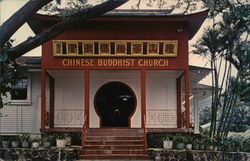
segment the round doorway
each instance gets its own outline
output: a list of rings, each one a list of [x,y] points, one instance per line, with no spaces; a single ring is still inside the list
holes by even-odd
[[[109,82],[100,87],[95,96],[95,102],[94,100],[95,108],[95,109],[100,118],[101,126],[102,127],[129,127],[130,125],[130,119],[134,112],[136,107],[136,98],[134,93],[132,89],[127,85],[123,83],[119,82]]]

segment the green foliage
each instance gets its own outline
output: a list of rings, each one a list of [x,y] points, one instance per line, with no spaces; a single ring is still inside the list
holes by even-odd
[[[1,49],[0,47],[0,97],[0,108],[3,108],[7,103],[8,102],[4,102],[2,98],[5,97],[7,97],[7,93],[9,93],[13,90],[12,89],[11,87],[17,83],[19,76],[20,78],[22,74],[17,71],[17,65],[14,61],[9,58],[8,57],[8,53],[10,49],[12,46],[13,40],[11,40],[5,44]]]
[[[42,141],[45,142],[49,142],[54,143],[55,141],[55,136],[50,134],[45,134],[47,135],[43,135],[41,138]]]
[[[249,13],[250,5],[244,2],[240,3],[238,1],[221,0],[217,1],[204,1],[205,5],[210,8],[210,15],[213,21],[212,26],[206,29],[202,37],[194,46],[197,49],[192,53],[201,55],[207,58],[213,70],[212,75],[212,80],[213,90],[212,94],[211,117],[209,122],[211,122],[210,131],[210,136],[212,137],[217,135],[226,136],[228,135],[229,130],[233,129],[232,127],[235,115],[240,100],[247,100],[249,97],[249,91],[247,88],[249,85],[249,81],[245,78],[249,76],[249,68],[250,64],[249,57],[249,44],[248,40],[250,17]],[[237,74],[233,74],[235,69],[237,70]]]
[[[38,136],[31,138],[31,142],[40,142],[41,140],[42,139]]]
[[[245,139],[243,142],[243,150],[247,152],[250,152],[250,136],[246,138]]]
[[[70,133],[71,143],[73,145],[81,145],[81,141],[82,137],[81,133]]]
[[[69,138],[70,134],[68,133],[55,133],[54,135],[56,139],[65,139]]]
[[[28,142],[32,139],[31,138],[29,133],[22,133],[20,136],[20,141],[24,141]]]
[[[199,114],[201,116],[199,117],[200,121],[199,119],[201,125],[203,125],[209,123],[211,120],[211,108],[212,107],[206,106],[202,109],[201,110]]]
[[[176,134],[173,139],[174,143],[175,144],[179,143],[183,143],[187,140],[185,140],[185,136],[181,134]]]
[[[166,137],[166,133],[148,133],[147,137],[148,141],[148,147],[153,148],[163,148],[163,146],[162,142],[165,138]]]

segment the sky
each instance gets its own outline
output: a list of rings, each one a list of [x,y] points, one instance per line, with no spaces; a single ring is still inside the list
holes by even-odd
[[[1,2],[0,3],[0,22],[1,24],[17,10],[27,2],[27,0],[5,0]],[[11,37],[15,39],[15,44],[18,44],[25,40],[30,36],[34,36],[34,34],[27,24],[25,24]],[[207,61],[207,60],[200,56],[191,54],[190,53],[189,58],[190,65],[192,65],[204,67],[209,67]],[[209,20],[206,20],[203,24],[199,31],[197,33],[189,43],[189,51],[193,50],[192,49],[191,45],[195,43],[202,35],[204,28],[210,25],[210,24]],[[27,56],[40,56],[41,54],[41,47],[37,47],[39,48],[34,49],[26,54],[24,55]],[[130,0],[130,1],[119,8],[120,9],[131,9],[131,6],[135,6],[133,5],[136,4],[137,0]],[[211,84],[210,78],[206,78],[208,79],[204,79],[201,83],[207,84]],[[139,7],[142,9],[150,9],[146,5],[142,3],[143,4]],[[159,7],[155,6],[150,8],[151,9],[159,9],[157,8]],[[174,10],[173,13],[179,12],[178,10]],[[147,0],[141,0],[144,2]],[[93,3],[94,0],[92,0]],[[99,1],[101,0],[96,0]]]

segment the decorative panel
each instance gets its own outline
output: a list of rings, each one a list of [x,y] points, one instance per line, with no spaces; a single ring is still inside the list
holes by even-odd
[[[123,57],[177,57],[178,53],[178,40],[53,40],[53,55],[56,57],[68,57],[72,56],[77,57],[103,57],[101,56],[110,57],[118,57],[116,56]]]

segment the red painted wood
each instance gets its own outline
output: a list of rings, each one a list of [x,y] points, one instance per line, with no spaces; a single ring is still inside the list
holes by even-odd
[[[189,89],[190,87],[189,82],[190,84],[189,75],[189,69],[185,70],[185,103],[186,107],[185,105],[186,111],[185,110],[186,124],[186,128],[190,128],[190,99],[189,101],[190,97],[190,89]]]
[[[54,128],[54,119],[55,103],[55,79],[50,75],[49,74],[50,88],[50,96],[49,94],[50,101],[50,115],[49,126],[50,128]]]
[[[45,129],[46,115],[46,71],[42,69],[41,74],[41,129]]]
[[[79,158],[92,159],[138,159],[147,158],[148,160],[148,156],[147,151],[144,150],[144,139],[145,137],[143,133],[142,134],[142,129],[137,129],[123,128],[119,129],[105,128],[96,128],[94,129],[89,129],[87,136],[86,142],[83,146],[82,154]]]
[[[89,114],[90,100],[89,102],[90,98],[90,81],[89,70],[85,70],[84,72],[85,88],[85,114],[87,114],[86,117],[87,115],[87,119],[86,123],[88,124],[86,126],[88,129],[89,125]]]
[[[75,132],[79,133],[82,132],[82,128],[48,128],[50,129],[46,128],[44,128],[39,131],[44,132]]]
[[[141,81],[141,120],[142,128],[145,128],[146,126],[144,120],[144,118],[142,117],[146,116],[146,72],[145,70],[141,70],[141,79],[140,77]]]
[[[58,57],[54,57],[52,47],[52,41],[49,41],[43,45],[43,54],[44,64],[43,64],[46,69],[91,69],[140,69],[158,69],[162,70],[167,69],[171,70],[174,69],[183,69],[187,68],[188,64],[187,58],[188,56],[187,48],[188,40],[188,24],[185,22],[174,21],[174,22],[143,22],[101,22],[89,22],[83,26],[77,27],[72,30],[69,30],[56,37],[55,40],[178,40],[178,56],[169,58],[144,58],[136,57],[118,58],[120,57],[112,58],[108,57],[88,58],[69,58],[72,59],[81,59],[84,61],[90,60],[93,61],[93,65],[89,65],[75,66],[63,66],[62,62],[65,58]],[[124,66],[112,66],[98,65],[98,61],[102,61],[105,59],[123,59],[130,61],[134,65]],[[150,59],[158,60],[162,59],[164,60],[168,59],[168,66],[142,66],[139,62],[142,58],[146,61]],[[177,28],[183,28],[183,32],[177,32]],[[128,28],[127,26],[134,26]]]
[[[181,77],[180,77],[176,79],[177,91],[177,128],[181,128],[182,126],[181,127],[182,123],[182,114],[181,114],[182,112],[181,107],[182,109],[181,100]]]
[[[207,11],[203,11],[201,12],[188,15],[181,15],[161,16],[137,16],[139,17],[133,16],[116,16],[118,17],[112,16],[104,16],[93,18],[91,18],[85,21],[83,21],[82,25],[83,27],[87,25],[92,22],[113,22],[119,23],[122,22],[126,23],[131,22],[138,22],[140,23],[145,22],[153,24],[158,22],[167,22],[171,24],[175,22],[184,22],[188,24],[189,26],[189,38],[191,39],[198,30],[204,21],[208,14],[208,9]],[[36,32],[40,32],[45,29],[63,19],[56,16],[46,16],[37,14],[32,18],[28,22],[32,29]],[[133,26],[133,28],[137,28],[137,26]],[[130,25],[125,25],[126,27]]]

